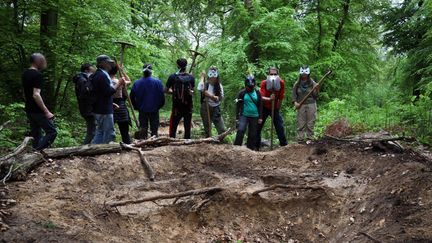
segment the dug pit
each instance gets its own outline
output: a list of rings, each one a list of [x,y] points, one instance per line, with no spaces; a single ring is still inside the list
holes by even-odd
[[[0,238],[7,242],[45,242],[54,241],[75,242],[289,242],[432,242],[432,183],[431,164],[425,159],[412,152],[395,154],[366,150],[364,144],[333,141],[320,141],[312,145],[292,145],[269,152],[254,152],[245,148],[228,145],[201,145],[159,147],[143,153],[156,173],[156,181],[149,182],[136,153],[128,152],[90,157],[76,157],[48,162],[33,172],[29,179],[23,182],[13,182],[8,185],[10,197],[16,200],[16,205],[10,208],[10,215],[5,219],[10,228],[2,233]],[[222,190],[196,195],[128,204],[110,208],[112,203],[213,187]]]

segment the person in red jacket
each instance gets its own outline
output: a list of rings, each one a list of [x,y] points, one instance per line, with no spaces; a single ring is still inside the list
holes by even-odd
[[[279,76],[279,70],[275,67],[269,68],[267,79],[262,81],[260,88],[260,92],[262,97],[263,103],[263,108],[262,123],[258,125],[258,132],[257,147],[259,148],[261,145],[261,132],[266,120],[272,113],[272,100],[274,100],[274,112],[273,123],[281,146],[287,146],[287,141],[284,129],[284,122],[280,112],[281,105],[284,98],[284,81]]]

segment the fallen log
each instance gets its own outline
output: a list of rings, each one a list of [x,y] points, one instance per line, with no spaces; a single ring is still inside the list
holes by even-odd
[[[257,190],[253,192],[252,191],[252,195],[257,195],[260,193],[273,190],[280,188],[282,189],[295,190],[311,190],[316,191],[320,190],[325,191],[325,188],[321,186],[314,186],[296,185],[277,184],[276,184]]]
[[[154,138],[154,137],[146,140],[142,140],[135,142],[134,146],[137,147],[153,147],[169,145],[174,146],[189,145],[207,143],[218,143],[222,142],[225,138],[227,136],[233,132],[234,130],[230,128],[231,129],[229,129],[223,133],[214,137],[199,139],[179,139],[167,137],[158,137]]]
[[[221,191],[225,189],[218,187],[207,187],[209,188],[205,188],[199,189],[186,191],[172,194],[165,194],[137,199],[133,200],[126,200],[107,203],[107,205],[111,207],[115,207],[127,205],[132,204],[137,204],[150,201],[153,201],[165,199],[171,199],[189,196],[204,194],[211,193],[216,193]]]
[[[121,143],[121,146],[126,149],[131,150],[138,152],[139,157],[142,165],[150,181],[154,181],[155,177],[155,173],[151,166],[148,162],[140,148],[137,148],[127,144]]]

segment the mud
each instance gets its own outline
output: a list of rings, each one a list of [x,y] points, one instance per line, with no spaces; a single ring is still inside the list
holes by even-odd
[[[432,242],[432,183],[431,162],[413,152],[393,154],[370,150],[365,144],[328,141],[320,141],[311,145],[294,144],[269,152],[254,152],[242,147],[227,145],[201,145],[157,148],[144,153],[156,172],[156,182],[150,182],[146,177],[137,155],[133,152],[82,158],[76,157],[47,163],[35,171],[27,181],[8,183],[9,196],[18,202],[8,210],[12,214],[5,219],[11,228],[1,233],[1,240],[9,242],[235,242],[349,242]],[[184,191],[212,186],[227,188],[219,193],[122,206],[114,210],[107,210],[106,202]],[[253,195],[254,191],[273,184],[321,186],[323,190],[293,189],[278,189]]]

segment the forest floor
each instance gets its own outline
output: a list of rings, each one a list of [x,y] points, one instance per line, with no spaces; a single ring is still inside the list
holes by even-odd
[[[8,183],[9,197],[16,199],[16,204],[7,210],[11,213],[6,219],[9,229],[0,233],[0,239],[9,242],[216,242],[432,242],[432,161],[410,150],[403,153],[391,153],[373,150],[363,143],[321,140],[311,145],[293,144],[268,152],[256,152],[230,145],[215,145],[167,146],[148,150],[143,153],[156,172],[156,179],[153,183],[147,179],[136,152],[125,152],[89,157],[73,157],[66,159],[49,161],[34,171],[26,181]],[[107,210],[106,204],[110,202],[185,191],[207,187],[223,187],[222,192],[120,206],[115,210]],[[293,187],[264,192],[252,196],[252,192],[274,184],[285,184]]]

